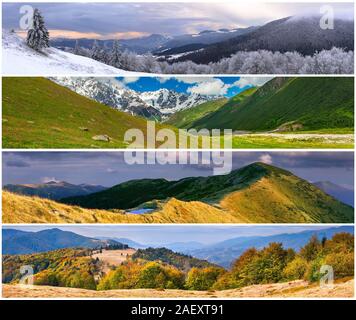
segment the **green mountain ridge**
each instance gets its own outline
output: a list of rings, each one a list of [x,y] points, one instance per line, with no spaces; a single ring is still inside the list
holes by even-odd
[[[262,163],[255,163],[234,171],[227,175],[203,177],[189,177],[181,179],[177,181],[169,181],[165,179],[141,179],[131,180],[114,186],[106,190],[85,196],[71,197],[60,199],[64,203],[94,209],[94,208],[107,209],[129,209],[140,205],[148,201],[157,200],[162,200],[171,197],[186,201],[192,201],[196,200],[206,202],[212,202],[219,199],[225,194],[245,187],[272,171],[284,170],[266,165]],[[266,170],[267,167],[271,167],[270,171]],[[290,174],[286,170],[286,174]]]
[[[210,113],[194,122],[194,128],[246,130],[255,132],[275,130],[279,128],[283,131],[300,131],[330,129],[341,129],[348,128],[353,131],[354,121],[354,112],[353,108],[354,100],[353,90],[355,81],[350,77],[300,77],[296,78],[288,77],[278,77],[271,80],[253,92],[249,91],[243,92],[230,100],[214,112]]]

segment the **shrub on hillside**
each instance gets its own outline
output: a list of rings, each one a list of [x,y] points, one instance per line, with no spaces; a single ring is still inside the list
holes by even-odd
[[[299,256],[297,256],[291,261],[287,264],[283,271],[283,278],[287,280],[294,280],[303,279],[306,272],[308,268],[308,264],[306,260]]]
[[[207,268],[192,268],[188,273],[185,285],[186,288],[190,290],[207,290],[212,289],[213,286],[219,277],[223,275],[225,272],[225,270],[221,268],[213,267],[209,267]]]
[[[156,262],[149,262],[143,267],[139,275],[137,286],[139,288],[161,288],[178,289],[183,288],[184,284],[184,273],[173,267],[169,266],[165,266],[160,264]]]

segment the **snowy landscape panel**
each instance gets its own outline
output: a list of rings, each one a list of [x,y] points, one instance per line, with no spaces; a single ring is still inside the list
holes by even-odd
[[[20,3],[5,3],[3,7],[3,69],[5,74],[46,75],[102,75],[134,73],[167,74],[353,74],[354,28],[353,5],[333,3],[326,7],[315,4],[256,4],[256,16],[252,15],[240,4],[153,3],[95,4],[66,3],[58,4],[45,3],[31,4],[24,9]],[[23,17],[25,13],[33,24],[19,29],[19,22]],[[79,21],[84,14],[89,18],[76,23],[70,21]],[[219,17],[214,16],[215,10],[219,10]],[[155,23],[147,24],[154,17]]]

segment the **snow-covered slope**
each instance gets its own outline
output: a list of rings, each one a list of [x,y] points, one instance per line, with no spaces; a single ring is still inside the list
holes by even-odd
[[[192,107],[210,100],[220,98],[213,96],[205,96],[197,94],[189,94],[179,93],[175,91],[165,89],[161,89],[156,91],[138,92],[127,88],[113,78],[98,78],[90,77],[86,78],[78,77],[57,77],[49,79],[55,82],[70,89],[79,94],[104,104],[130,113],[134,115],[142,116],[147,118],[162,119],[175,112]]]
[[[87,75],[129,74],[133,73],[112,67],[89,58],[76,55],[56,49],[52,47],[44,49],[42,54],[28,47],[22,38],[3,29],[2,34],[2,64],[3,74],[8,75],[56,75],[60,74],[67,75],[80,75],[89,74]]]

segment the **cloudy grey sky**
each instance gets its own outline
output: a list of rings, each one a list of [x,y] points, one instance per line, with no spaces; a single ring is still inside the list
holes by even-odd
[[[29,4],[40,9],[43,14],[52,37],[63,37],[80,38],[84,37],[105,39],[110,38],[131,38],[156,33],[168,35],[174,35],[199,32],[206,29],[233,28],[261,25],[273,20],[293,15],[319,14],[321,3],[251,3],[247,1],[243,3],[156,3],[43,3]],[[13,28],[18,30],[21,14],[19,13],[20,7],[25,3],[3,3],[3,26],[7,29]],[[352,19],[353,15],[353,3],[334,3],[333,5],[336,16]]]
[[[150,225],[140,226],[131,225],[129,226],[114,226],[103,225],[99,226],[55,226],[64,231],[69,231],[77,233],[81,235],[92,237],[106,237],[127,238],[134,241],[145,244],[158,244],[162,245],[175,242],[184,242],[195,241],[206,244],[210,244],[225,240],[243,236],[263,236],[287,233],[295,233],[307,230],[318,230],[332,227],[330,225],[320,226],[284,226],[280,225],[276,226],[218,226],[210,225],[202,226],[186,225],[182,226],[176,225],[154,226]],[[15,229],[20,230],[34,232],[51,228],[47,226],[16,226]],[[13,227],[3,227],[6,228],[15,228]]]
[[[153,164],[141,164],[130,165],[125,162],[123,152],[3,152],[3,184],[13,183],[17,184],[46,182],[51,180],[66,181],[74,184],[87,183],[111,186],[128,180],[146,178],[165,178],[169,180],[175,180],[190,176],[208,176],[213,174],[214,162],[210,165],[196,164]],[[353,189],[354,165],[354,157],[352,152],[243,152],[233,152],[233,169],[239,168],[253,162],[260,161],[280,167],[290,171],[300,177],[312,182],[327,180],[346,187]],[[168,154],[172,162],[178,160],[178,154],[175,150]],[[154,151],[149,154],[154,155]]]

